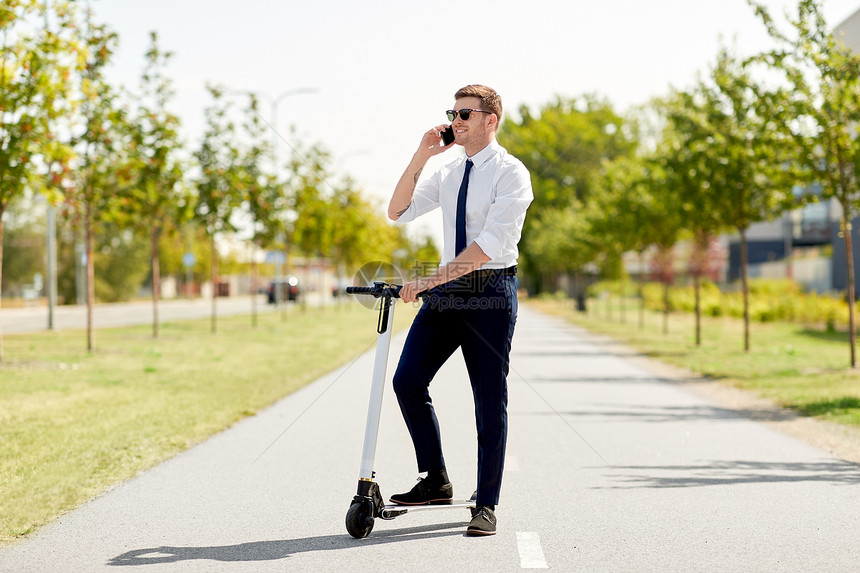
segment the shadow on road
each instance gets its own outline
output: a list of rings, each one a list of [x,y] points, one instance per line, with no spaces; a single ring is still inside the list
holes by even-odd
[[[598,358],[611,357],[627,358],[648,356],[647,354],[631,352],[611,352],[604,349],[584,350],[576,350],[561,349],[557,350],[546,350],[534,351],[520,350],[512,351],[512,356],[523,358],[533,358],[538,357],[542,358],[551,357],[561,357],[565,358],[582,357]]]
[[[626,405],[622,407],[613,404],[589,403],[583,406],[593,406],[592,410],[580,410],[574,411],[562,410],[551,412],[513,412],[513,414],[523,416],[556,415],[573,418],[579,422],[598,423],[613,423],[636,422],[655,423],[744,421],[749,420],[760,422],[775,422],[793,420],[797,418],[797,414],[789,410],[774,408],[742,408],[732,409],[705,405],[669,406]]]
[[[661,466],[614,466],[610,471],[623,472],[610,476],[611,479],[622,484],[596,489],[671,488],[679,488],[734,485],[741,484],[772,483],[821,482],[837,485],[860,485],[860,467],[848,462],[834,461],[808,463],[741,461],[714,461],[693,465]]]
[[[113,566],[142,566],[198,560],[208,560],[226,562],[242,562],[269,561],[283,559],[297,553],[338,550],[397,542],[452,536],[464,536],[466,522],[453,522],[386,531],[375,531],[366,539],[354,539],[346,534],[322,536],[288,540],[259,541],[223,546],[197,547],[184,547],[162,546],[129,551],[111,559],[107,564]]]
[[[619,376],[533,376],[529,381],[535,383],[561,383],[578,384],[601,383],[616,383],[623,384],[644,383],[667,384],[699,380],[696,378],[691,378],[682,380],[666,378],[647,376],[617,375]]]

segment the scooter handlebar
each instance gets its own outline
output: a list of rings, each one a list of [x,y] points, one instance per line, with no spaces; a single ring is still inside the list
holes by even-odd
[[[389,296],[393,298],[400,298],[399,294],[403,285],[377,282],[371,287],[352,286],[346,287],[345,291],[347,294],[360,295],[366,295],[373,296],[377,298],[384,296]],[[429,291],[423,291],[416,295],[420,298],[427,295]]]
[[[350,286],[346,288],[346,294],[363,295],[374,295],[378,290],[374,287],[364,287]]]
[[[394,298],[399,298],[399,293],[403,285],[392,284],[381,282],[377,282],[372,286],[368,287],[354,286],[346,287],[346,293],[348,294],[373,296],[376,298],[387,296]]]

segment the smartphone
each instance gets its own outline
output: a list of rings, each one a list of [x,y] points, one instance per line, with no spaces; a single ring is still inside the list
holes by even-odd
[[[454,142],[455,138],[453,127],[449,124],[448,128],[441,132],[442,141],[444,146],[447,146]]]

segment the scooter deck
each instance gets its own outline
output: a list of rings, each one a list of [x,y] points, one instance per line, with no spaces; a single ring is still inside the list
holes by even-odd
[[[477,503],[473,500],[453,500],[449,503],[445,504],[402,505],[396,504],[386,504],[382,517],[384,519],[392,519],[397,516],[410,512],[432,510],[438,509],[461,508],[474,508]]]

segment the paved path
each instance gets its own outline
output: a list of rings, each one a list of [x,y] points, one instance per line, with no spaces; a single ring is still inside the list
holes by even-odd
[[[95,305],[93,321],[96,328],[115,327],[151,323],[153,316],[152,302],[147,301],[121,303],[102,303]],[[48,327],[48,309],[45,305],[19,308],[0,308],[0,318],[4,334],[45,331]],[[160,301],[159,306],[160,322],[211,317],[212,299],[196,298],[198,299],[172,299]],[[86,305],[62,305],[55,308],[55,329],[86,329]],[[217,299],[217,312],[219,316],[239,314],[251,314],[251,296],[237,296]],[[273,311],[275,306],[266,304],[266,295],[259,295],[257,299],[257,308],[260,313]]]
[[[182,571],[513,571],[544,566],[561,571],[860,571],[860,468],[705,400],[622,355],[613,353],[582,331],[522,306],[510,379],[510,428],[508,468],[498,511],[500,533],[490,538],[465,538],[466,510],[454,509],[404,515],[391,522],[378,520],[369,538],[357,541],[346,534],[343,522],[357,478],[372,359],[370,352],[263,412],[66,515],[25,541],[0,549],[0,571],[137,571],[151,573]],[[474,420],[464,365],[458,358],[444,367],[433,387],[456,496],[468,496],[474,488],[475,458]],[[384,408],[377,460],[377,479],[385,495],[410,488],[416,478],[411,447],[389,387]],[[392,364],[404,340],[401,334],[392,344]],[[375,327],[375,316],[368,312],[368,328]]]

